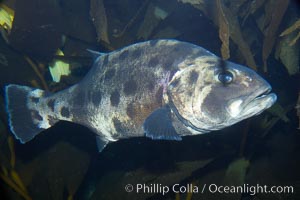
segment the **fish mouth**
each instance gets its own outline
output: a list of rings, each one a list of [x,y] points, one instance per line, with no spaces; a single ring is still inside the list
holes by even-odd
[[[272,89],[271,86],[269,86],[264,89],[258,92],[253,96],[248,99],[243,106],[241,113],[246,118],[251,116],[260,114],[261,113],[265,110],[269,108],[276,102],[277,98],[276,94],[272,93],[271,92]]]
[[[262,92],[258,94],[254,99],[257,99],[262,98],[270,94],[270,93],[272,89],[271,87],[267,87],[265,90],[261,91]]]
[[[228,113],[230,114],[232,118],[242,120],[261,113],[265,110],[272,106],[276,101],[277,97],[274,93],[270,93],[271,91],[271,87],[272,86],[268,85],[267,86],[255,92],[251,95],[242,97],[240,97],[229,102],[227,109]]]

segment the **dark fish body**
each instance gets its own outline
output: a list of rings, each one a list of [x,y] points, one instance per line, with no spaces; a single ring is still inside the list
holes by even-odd
[[[261,112],[272,105],[276,100],[276,94],[263,94],[270,91],[270,85],[253,71],[245,67],[226,61],[226,70],[233,81],[225,85],[219,78],[220,73],[224,73],[220,66],[220,59],[213,54],[198,46],[189,43],[172,40],[153,40],[132,45],[116,51],[99,56],[91,69],[81,82],[71,87],[57,93],[51,94],[41,90],[13,84],[6,86],[6,102],[11,130],[17,138],[23,143],[30,140],[43,130],[52,126],[59,120],[69,121],[87,126],[97,134],[99,150],[103,149],[108,142],[124,138],[141,136],[145,135],[153,139],[160,139],[181,140],[181,136],[198,134],[220,129]]]

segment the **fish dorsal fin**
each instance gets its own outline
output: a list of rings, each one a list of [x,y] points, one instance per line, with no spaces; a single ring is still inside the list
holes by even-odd
[[[178,134],[172,124],[169,107],[165,106],[164,106],[153,111],[146,119],[143,125],[144,133],[145,131],[145,136],[150,138],[154,140],[175,140],[179,141],[182,140],[181,136],[179,135]]]
[[[95,59],[96,59],[100,56],[106,55],[106,53],[96,51],[89,49],[86,50],[90,53],[91,53],[92,57]]]

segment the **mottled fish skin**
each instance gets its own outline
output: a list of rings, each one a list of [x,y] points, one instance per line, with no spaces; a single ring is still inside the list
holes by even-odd
[[[32,139],[42,130],[50,127],[60,120],[69,121],[87,126],[99,136],[99,150],[102,150],[109,141],[115,141],[122,138],[135,137],[145,135],[153,139],[168,139],[181,140],[181,136],[188,135],[194,135],[224,128],[259,113],[273,105],[276,100],[276,94],[266,94],[271,91],[271,86],[262,78],[251,69],[228,61],[224,61],[226,69],[220,68],[220,58],[200,47],[190,43],[173,40],[153,40],[139,43],[99,56],[91,69],[81,82],[69,88],[53,94],[49,94],[41,90],[17,85],[7,85],[6,90],[6,99],[11,129],[15,136],[23,143]],[[26,112],[27,116],[31,116],[25,133],[21,133],[23,116],[18,117],[20,112]],[[219,77],[225,71],[229,74],[230,82],[225,84]],[[17,95],[26,101],[26,108],[18,106]]]
[[[161,107],[164,103],[163,95],[170,79],[179,69],[179,63],[201,56],[215,56],[204,49],[192,44],[181,42],[174,40],[154,40],[135,44],[99,57],[95,62],[94,66],[81,82],[70,88],[53,95],[47,102],[50,109],[54,103],[56,106],[53,113],[68,113],[66,120],[82,124],[90,128],[98,134],[112,141],[122,138],[140,136],[145,135],[142,127],[144,120],[157,108]],[[67,112],[63,112],[63,107]]]

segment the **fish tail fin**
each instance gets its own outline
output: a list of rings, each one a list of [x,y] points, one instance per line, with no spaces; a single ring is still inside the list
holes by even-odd
[[[26,143],[32,139],[42,131],[50,127],[49,123],[43,123],[45,118],[42,113],[43,108],[41,102],[47,93],[45,91],[38,89],[25,86],[16,85],[14,84],[10,84],[5,87],[5,98],[6,110],[8,114],[9,125],[11,131],[14,135],[21,143]],[[52,125],[59,120],[51,120],[55,121]]]

